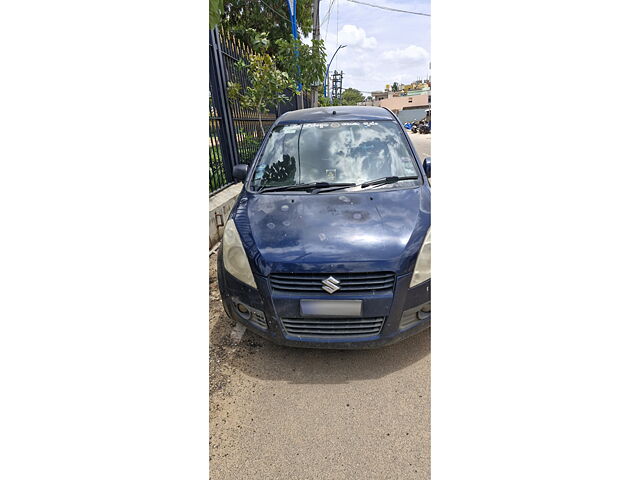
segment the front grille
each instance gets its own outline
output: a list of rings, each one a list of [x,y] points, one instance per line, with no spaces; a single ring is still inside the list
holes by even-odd
[[[323,281],[331,277],[339,282],[339,289],[333,294],[343,293],[356,294],[354,293],[375,294],[383,293],[386,291],[392,290],[395,282],[395,275],[391,272],[378,272],[374,273],[334,273],[330,274],[310,273],[297,273],[287,274],[279,273],[270,275],[272,289],[276,291],[290,293],[328,293],[323,288]]]
[[[358,337],[376,335],[380,333],[385,319],[383,316],[376,318],[283,318],[282,323],[287,334],[302,337],[328,337],[333,338]]]

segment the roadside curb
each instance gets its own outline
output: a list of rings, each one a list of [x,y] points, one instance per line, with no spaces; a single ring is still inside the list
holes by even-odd
[[[209,202],[209,248],[211,254],[215,245],[220,241],[224,232],[224,226],[235,201],[243,187],[243,183],[237,183],[210,197]]]

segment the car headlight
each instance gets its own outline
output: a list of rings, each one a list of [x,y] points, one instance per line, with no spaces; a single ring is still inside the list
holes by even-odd
[[[431,230],[430,227],[423,243],[419,253],[410,284],[410,288],[415,286],[431,278]]]
[[[223,234],[223,262],[225,270],[234,277],[248,285],[257,288],[250,266],[237,229],[233,220],[229,218]]]

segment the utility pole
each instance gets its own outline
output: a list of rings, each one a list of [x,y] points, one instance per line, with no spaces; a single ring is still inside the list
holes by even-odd
[[[313,28],[313,34],[312,36],[313,40],[319,40],[320,38],[319,10],[319,6],[320,0],[313,0],[312,6]],[[311,88],[311,107],[318,107],[318,85],[313,85]]]
[[[334,70],[331,81],[331,104],[333,105],[335,101],[340,101],[342,98],[342,89],[343,71],[338,72],[337,70]]]
[[[292,33],[294,40],[298,40],[297,23],[296,18],[297,4],[297,0],[287,0],[287,3],[289,10]],[[302,89],[300,82],[298,82],[296,94],[296,99],[297,109],[301,109],[304,108],[304,104],[303,100]],[[296,47],[295,52],[295,58],[296,64],[298,59],[298,51]],[[300,68],[298,64],[298,72]]]
[[[340,45],[336,50],[332,56],[327,67],[325,75],[324,88],[324,94],[325,98],[327,96],[327,92],[329,77],[329,70],[332,62],[334,58],[338,52],[341,48],[344,48],[348,45]]]

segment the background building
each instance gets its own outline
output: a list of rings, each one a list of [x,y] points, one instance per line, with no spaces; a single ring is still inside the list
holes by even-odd
[[[418,121],[426,117],[430,119],[431,101],[431,95],[430,88],[423,90],[409,90],[401,94],[384,99],[379,102],[379,106],[387,108],[397,115],[403,123],[408,122]]]
[[[394,84],[392,89],[391,85],[387,85],[384,91],[373,91],[365,101],[357,103],[358,105],[369,106],[381,106],[389,109],[397,115],[402,122],[410,122],[422,120],[426,117],[430,120],[431,102],[431,85],[429,80],[418,80],[409,84]]]

